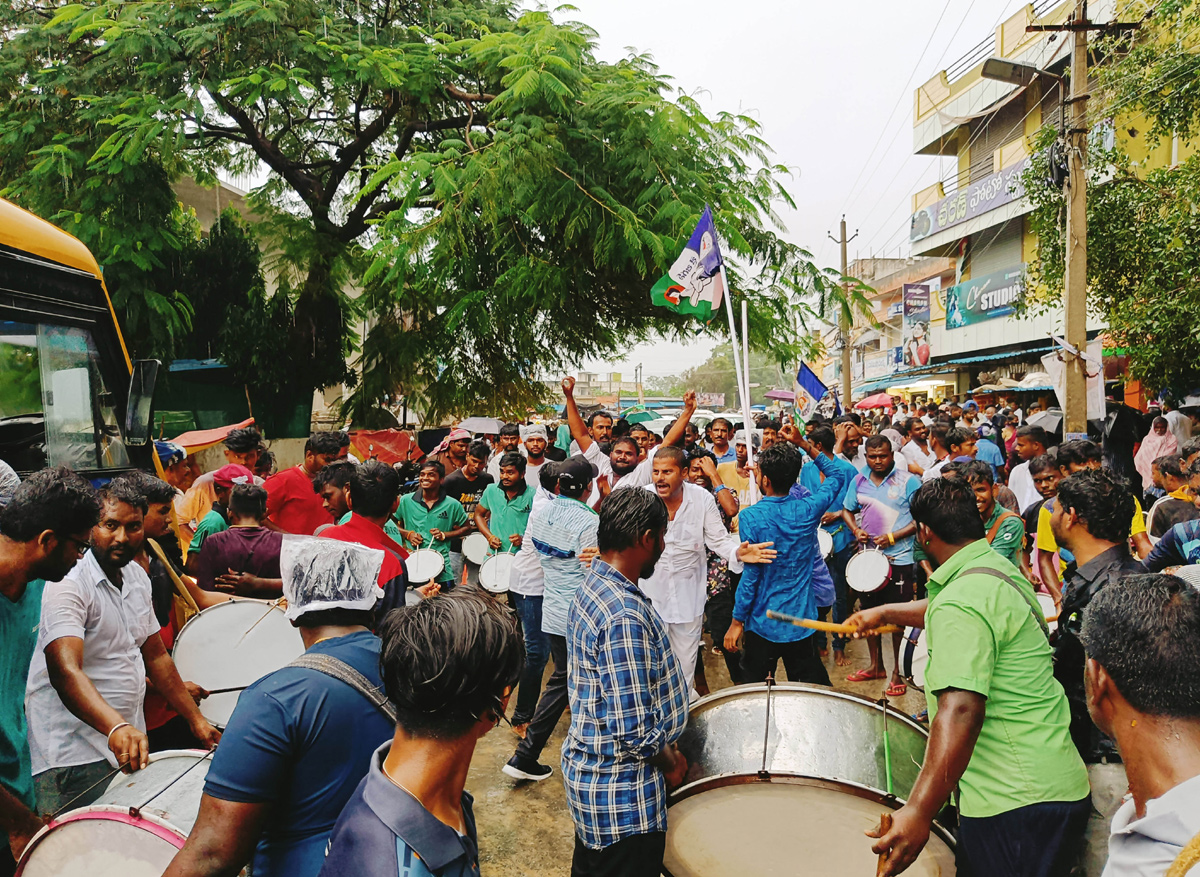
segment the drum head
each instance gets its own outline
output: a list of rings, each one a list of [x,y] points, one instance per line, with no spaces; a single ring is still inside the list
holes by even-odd
[[[1046,622],[1048,628],[1052,633],[1057,629],[1058,623],[1057,619],[1058,611],[1056,607],[1052,596],[1044,593],[1037,593],[1036,596],[1042,610],[1044,618],[1048,619],[1052,618],[1056,620]]]
[[[487,538],[481,533],[476,532],[468,535],[462,539],[462,552],[466,559],[477,566],[481,565],[487,560],[490,548]]]
[[[498,554],[489,558],[482,566],[479,573],[480,585],[486,590],[493,593],[506,593],[509,589],[509,580],[515,556],[511,554]]]
[[[870,593],[880,590],[886,586],[890,577],[891,569],[890,562],[884,552],[874,549],[868,549],[860,552],[852,557],[847,564],[846,577],[849,587],[861,593]]]
[[[209,690],[246,687],[264,676],[281,668],[303,654],[304,646],[299,633],[287,619],[284,610],[265,602],[254,600],[236,600],[212,606],[190,619],[176,638],[173,656],[181,678]],[[240,695],[240,691],[209,696],[200,702],[199,709],[206,719],[221,729],[226,725]]]
[[[132,774],[118,774],[96,803],[124,808],[138,808],[143,815],[150,814],[157,816],[188,835],[197,818],[205,779],[211,764],[211,753],[200,750],[171,750],[153,754],[147,767]]]
[[[901,648],[901,673],[914,687],[924,690],[925,682],[925,671],[928,660],[928,653],[925,638],[925,632],[923,628],[906,627],[904,633],[904,638]]]
[[[144,816],[135,817],[115,808],[93,807],[74,811],[53,827],[42,831],[26,849],[16,873],[22,877],[160,877],[184,843],[184,835],[159,820]]]
[[[668,812],[668,828],[663,872],[671,877],[724,877],[731,874],[778,875],[813,874],[860,875],[875,874],[878,857],[871,850],[872,841],[862,833],[878,825],[882,813],[892,809],[889,805],[830,788],[784,782],[751,782],[717,786],[694,794],[673,805]],[[904,874],[931,877],[956,874],[953,850],[934,832],[923,852]]]
[[[822,556],[828,558],[833,552],[834,543],[833,538],[828,532],[823,529],[818,528],[817,533],[817,537],[819,549]]]
[[[405,561],[409,582],[414,585],[423,585],[438,578],[445,569],[445,561],[440,553],[432,549],[420,549],[411,553]]]

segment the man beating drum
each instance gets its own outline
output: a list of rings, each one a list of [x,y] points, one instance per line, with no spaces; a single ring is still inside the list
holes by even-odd
[[[868,608],[848,618],[858,637],[887,623],[925,628],[929,655],[925,678],[931,728],[924,764],[905,806],[895,813],[891,829],[867,832],[877,839],[872,851],[886,856],[880,874],[897,875],[912,864],[929,839],[931,822],[955,789],[959,788],[959,854],[975,877],[1020,875],[1047,877],[1069,873],[1090,812],[1088,775],[1069,734],[1070,712],[1063,690],[1054,678],[1045,620],[1032,588],[1013,565],[989,547],[971,486],[957,479],[937,478],[923,485],[910,499],[918,543],[937,568],[928,581],[928,600]]]

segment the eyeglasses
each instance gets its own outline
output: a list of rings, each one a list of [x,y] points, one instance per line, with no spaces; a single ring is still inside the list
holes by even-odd
[[[69,535],[64,535],[60,537],[67,542],[74,543],[76,547],[76,551],[78,555],[84,554],[95,546],[91,540],[81,540]]]

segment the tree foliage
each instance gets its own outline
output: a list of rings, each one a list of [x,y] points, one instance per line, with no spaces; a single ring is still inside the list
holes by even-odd
[[[1187,390],[1200,384],[1200,156],[1193,154],[1170,167],[1170,140],[1176,133],[1184,143],[1195,137],[1200,119],[1200,57],[1190,36],[1200,31],[1200,4],[1189,0],[1166,0],[1155,7],[1138,35],[1106,38],[1095,53],[1107,60],[1093,71],[1098,84],[1089,106],[1089,124],[1111,123],[1091,136],[1088,160],[1088,307],[1104,318],[1114,344],[1129,351],[1131,376],[1154,390]],[[1045,129],[1039,134],[1038,151],[1025,177],[1026,189],[1036,208],[1027,220],[1039,239],[1038,257],[1030,267],[1033,308],[1043,308],[1060,301],[1063,287],[1065,206],[1063,191],[1049,184],[1047,149],[1057,132]]]
[[[252,201],[284,263],[295,331],[287,338],[309,358],[302,375],[313,388],[343,380],[353,315],[346,293],[364,289],[359,303],[370,325],[358,361],[363,380],[350,407],[360,413],[386,393],[405,392],[432,415],[482,408],[517,412],[540,398],[538,376],[588,357],[606,356],[657,331],[683,338],[696,332],[693,322],[651,307],[647,288],[671,264],[706,203],[713,207],[732,266],[732,286],[751,303],[753,345],[789,363],[805,351],[810,305],[842,307],[835,274],[817,269],[806,251],[783,238],[775,208],[792,203],[755,120],[741,114],[706,114],[643,55],[603,64],[594,55],[595,34],[585,27],[499,0],[182,0],[172,3],[109,0],[53,6],[18,0],[0,16],[8,61],[0,66],[7,111],[0,121],[0,166],[17,200],[36,199],[51,181],[73,192],[102,190],[116,173],[155,167],[170,180],[185,173],[210,181],[217,172],[271,171]],[[90,223],[93,204],[68,197],[53,210],[74,209]]]

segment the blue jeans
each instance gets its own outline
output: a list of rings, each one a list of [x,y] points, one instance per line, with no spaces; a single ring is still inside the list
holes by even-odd
[[[549,636],[542,631],[542,596],[526,596],[510,591],[509,595],[521,623],[526,653],[525,667],[519,683],[516,704],[512,718],[513,725],[531,722],[541,690],[542,676],[550,654]]]

